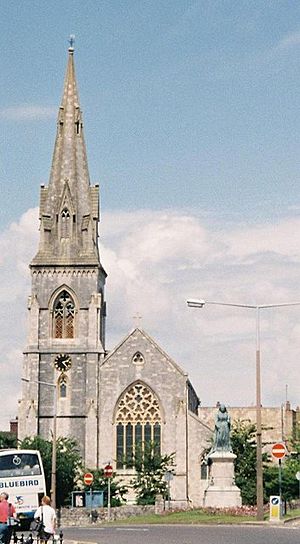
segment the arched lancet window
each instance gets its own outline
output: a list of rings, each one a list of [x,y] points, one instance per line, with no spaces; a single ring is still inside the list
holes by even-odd
[[[54,319],[53,328],[53,332],[54,338],[74,338],[74,325],[75,307],[74,302],[70,294],[65,290],[60,293],[55,302],[54,306],[53,321]]]
[[[116,446],[117,468],[123,468],[132,466],[132,458],[135,452],[138,448],[144,450],[145,444],[153,443],[157,452],[160,452],[161,444],[161,415],[158,400],[151,390],[144,384],[137,382],[125,391],[120,399],[117,407],[115,420],[116,426]]]
[[[71,216],[69,210],[65,206],[61,212],[61,229],[60,227],[61,234],[61,238],[70,238],[71,230]]]
[[[58,386],[59,398],[66,398],[67,396],[67,378],[65,375],[61,375],[59,378],[58,382]]]

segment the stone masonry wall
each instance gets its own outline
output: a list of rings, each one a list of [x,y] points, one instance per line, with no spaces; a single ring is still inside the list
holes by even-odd
[[[186,414],[186,374],[142,331],[136,329],[125,340],[104,362],[100,370],[100,433],[99,454],[100,466],[106,464],[109,459],[115,469],[116,449],[116,435],[114,417],[117,401],[126,388],[137,381],[141,381],[152,390],[158,399],[160,405],[162,421],[161,430],[161,448],[163,453],[170,454],[176,451],[176,475],[171,483],[171,497],[182,501],[186,500],[186,488],[185,484],[186,470],[185,426]],[[137,351],[141,352],[145,360],[142,365],[135,365],[132,358]],[[120,477],[126,477],[126,471],[118,471]]]
[[[83,526],[98,525],[106,521],[107,521],[107,508],[102,508],[94,509],[92,519],[91,516],[91,510],[86,508],[61,508],[59,519],[59,524],[61,527],[76,526]],[[110,519],[114,521],[128,518],[132,516],[140,516],[146,514],[155,514],[155,506],[126,505],[126,506],[111,508],[110,515]]]

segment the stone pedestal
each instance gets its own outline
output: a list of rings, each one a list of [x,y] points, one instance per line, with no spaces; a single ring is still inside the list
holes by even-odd
[[[209,481],[208,486],[204,493],[204,507],[238,507],[242,505],[240,490],[235,484],[234,473],[234,462],[236,455],[227,451],[216,451],[208,456],[211,464],[210,466]]]

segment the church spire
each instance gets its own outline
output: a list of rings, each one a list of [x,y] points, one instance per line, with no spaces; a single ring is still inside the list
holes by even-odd
[[[49,190],[53,184],[57,193],[67,181],[72,194],[80,201],[80,195],[86,192],[89,185],[89,177],[86,150],[84,139],[83,130],[82,114],[80,108],[75,74],[73,41],[68,49],[68,60],[61,104],[58,115],[57,132],[49,184]]]
[[[99,188],[90,186],[86,149],[83,131],[82,113],[80,107],[75,73],[74,58],[74,38],[71,37],[68,52],[68,59],[61,103],[59,110],[57,124],[57,131],[50,175],[49,186],[41,188],[40,216],[41,222],[40,250],[32,263],[48,260],[49,265],[52,260],[61,260],[61,264],[71,264],[83,262],[88,258],[89,263],[98,259],[97,238],[98,209],[99,201]]]

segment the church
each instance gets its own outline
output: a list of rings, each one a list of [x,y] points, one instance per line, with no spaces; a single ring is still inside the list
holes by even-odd
[[[134,472],[125,462],[139,446],[154,440],[163,455],[175,452],[175,473],[171,483],[171,498],[179,504],[201,505],[203,493],[201,483],[201,461],[211,435],[210,427],[201,421],[198,415],[199,399],[184,370],[172,360],[147,332],[138,327],[133,330],[111,351],[107,351],[105,345],[105,324],[106,312],[105,293],[106,273],[101,261],[98,244],[99,212],[99,186],[90,184],[82,118],[74,67],[74,49],[72,45],[68,48],[68,60],[61,104],[58,112],[57,131],[48,186],[41,185],[39,209],[40,228],[39,247],[30,264],[31,278],[31,292],[28,303],[29,322],[27,344],[24,350],[23,376],[28,380],[23,383],[22,397],[19,403],[18,439],[37,434],[49,440],[52,436],[53,418],[56,412],[57,436],[74,437],[79,444],[86,468],[102,468],[109,460],[119,476],[128,483]]]

